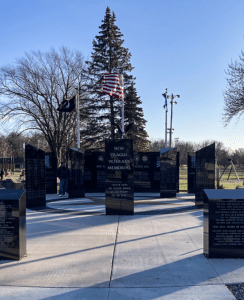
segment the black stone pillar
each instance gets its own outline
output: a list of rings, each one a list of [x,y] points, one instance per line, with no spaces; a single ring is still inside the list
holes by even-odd
[[[85,152],[84,155],[84,180],[85,192],[94,192],[96,191],[97,183],[96,169],[95,152]]]
[[[204,220],[203,224],[204,234],[204,248],[203,253],[210,258],[244,258],[244,206],[244,189],[228,190],[216,190],[204,189]]]
[[[180,152],[177,152],[176,163],[176,193],[179,193],[179,188],[180,172]]]
[[[105,140],[105,145],[106,179],[105,185],[106,201],[106,215],[134,215],[134,194],[133,171],[133,140],[125,139],[123,140]]]
[[[28,208],[32,207],[45,206],[46,204],[46,190],[45,167],[45,152],[37,148],[30,145],[25,145],[25,156],[26,178],[26,207]]]
[[[7,259],[19,260],[26,255],[26,191],[21,189],[17,190],[11,189],[1,189],[0,192],[0,259],[9,260]]]
[[[134,192],[151,192],[152,184],[152,175],[154,170],[153,165],[153,154],[149,152],[135,152],[134,155]]]
[[[70,171],[70,176],[69,180],[68,187],[69,198],[80,198],[84,197],[85,193],[84,184],[84,155],[81,151],[80,153],[76,148],[71,148],[70,150],[69,148],[68,159],[68,167]]]
[[[85,152],[85,162],[84,166],[85,170],[84,173],[84,177],[85,191],[88,192],[105,192],[105,152]]]
[[[196,152],[196,176],[195,197],[195,205],[203,205],[203,190],[206,189],[215,189],[215,145],[214,143],[210,145],[201,149]]]
[[[160,191],[160,197],[163,198],[169,198],[176,197],[177,183],[177,149],[175,148],[162,148],[160,154],[160,170],[161,174]]]
[[[57,170],[57,158],[54,152],[49,152],[45,154],[45,160],[46,178],[46,194],[57,194],[57,174],[56,176]]]
[[[160,168],[160,152],[153,152],[153,168],[152,185],[152,192],[160,193],[160,179],[161,175]]]
[[[96,158],[96,162],[97,186],[97,192],[101,192],[105,193],[105,186],[106,174],[105,157],[105,152],[98,152]]]
[[[196,175],[196,154],[192,152],[189,152],[187,158],[187,169],[188,187],[188,193],[195,193]]]
[[[141,192],[139,193],[148,192],[146,193],[160,192],[160,153],[158,152],[134,152],[134,192]]]

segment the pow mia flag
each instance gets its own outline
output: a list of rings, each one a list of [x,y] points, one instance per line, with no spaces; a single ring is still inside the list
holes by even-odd
[[[61,112],[70,112],[74,110],[75,108],[75,100],[76,96],[72,97],[72,98],[68,100],[66,99],[62,101],[57,110]]]

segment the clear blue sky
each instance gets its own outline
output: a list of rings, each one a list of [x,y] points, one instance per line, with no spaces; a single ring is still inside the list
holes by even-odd
[[[162,95],[168,87],[168,93],[180,94],[178,104],[174,106],[173,126],[174,130],[173,138],[178,138],[185,141],[199,142],[208,139],[222,141],[226,147],[233,149],[244,148],[244,141],[243,118],[236,125],[236,118],[227,128],[223,127],[222,116],[224,104],[223,95],[226,85],[226,76],[225,71],[232,59],[237,59],[244,45],[244,0],[144,0],[88,0],[2,0],[0,15],[0,35],[1,39],[0,54],[0,66],[14,63],[16,59],[33,50],[48,51],[52,46],[56,49],[63,45],[73,50],[80,50],[86,58],[89,58],[92,48],[92,41],[98,33],[107,6],[116,13],[117,20],[116,24],[124,35],[124,46],[128,48],[132,55],[131,63],[135,68],[132,73],[136,78],[136,86],[138,94],[141,98],[147,125],[146,129],[151,139],[164,138],[165,127],[164,100]]]

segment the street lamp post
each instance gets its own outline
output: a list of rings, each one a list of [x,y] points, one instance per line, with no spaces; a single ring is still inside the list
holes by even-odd
[[[165,103],[163,107],[164,107],[165,111],[165,148],[167,148],[167,115],[168,109],[167,104],[167,100],[169,97],[167,94],[167,89],[166,87],[166,92],[163,94],[161,95],[163,95],[165,99]]]
[[[171,149],[172,143],[172,136],[173,130],[172,126],[173,112],[173,104],[177,104],[177,102],[175,101],[173,101],[175,97],[178,97],[179,99],[180,95],[173,95],[173,92],[171,95],[171,102],[170,100],[171,106],[171,115],[170,128],[170,132],[169,130],[170,134],[169,146]]]

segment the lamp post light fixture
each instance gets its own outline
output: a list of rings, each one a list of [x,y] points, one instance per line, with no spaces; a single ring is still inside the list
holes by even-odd
[[[174,129],[172,127],[173,111],[173,104],[177,104],[176,100],[175,102],[174,99],[176,97],[180,98],[180,95],[176,94],[178,95],[173,95],[173,92],[171,95],[171,102],[170,100],[171,106],[171,119],[169,132],[170,134],[169,145],[170,149],[172,145],[172,134]]]
[[[163,107],[164,107],[165,111],[165,148],[167,148],[167,111],[168,113],[167,99],[169,99],[169,96],[167,94],[167,89],[166,87],[166,92],[163,94],[161,95],[164,96],[165,100],[165,103]]]
[[[172,128],[173,110],[173,104],[177,104],[176,100],[175,102],[174,99],[176,97],[180,98],[180,95],[175,95],[171,94],[171,99],[170,104],[171,102],[171,115],[170,128],[167,128],[167,115],[168,109],[167,100],[168,98],[169,100],[170,96],[167,95],[167,89],[166,87],[166,91],[163,95],[165,99],[165,103],[163,107],[164,107],[165,111],[165,148],[167,148],[167,134],[169,131],[169,138],[170,136],[169,145],[170,149],[172,145],[172,134],[174,129]]]

